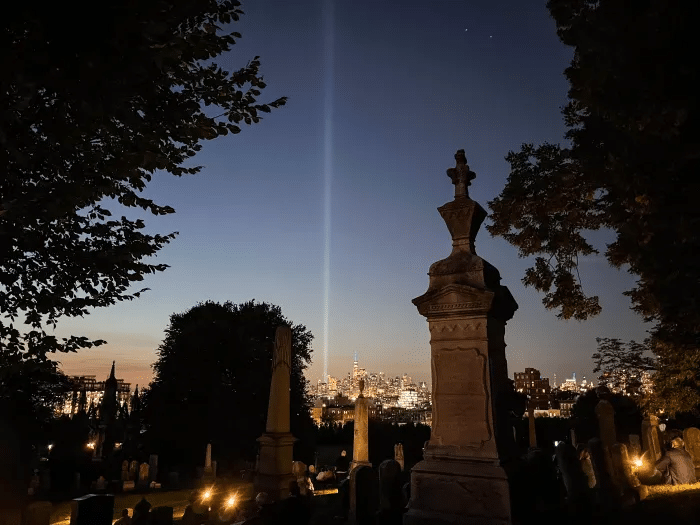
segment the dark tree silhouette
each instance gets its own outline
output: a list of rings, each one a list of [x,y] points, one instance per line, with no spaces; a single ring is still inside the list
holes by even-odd
[[[645,354],[649,351],[647,346],[633,341],[626,343],[614,338],[596,338],[598,349],[592,356],[595,363],[594,373],[602,372],[598,379],[600,383],[607,386],[611,391],[627,395],[639,402],[644,395],[643,386],[644,373],[654,371],[656,366],[653,358]]]
[[[230,26],[242,13],[237,0],[147,0],[136,2],[107,0],[89,3],[23,3],[4,13],[0,20],[2,74],[0,81],[0,269],[0,347],[4,352],[23,352],[43,356],[48,352],[71,351],[103,342],[75,336],[59,340],[44,331],[44,325],[55,326],[59,317],[86,315],[91,307],[102,307],[140,295],[129,288],[147,274],[164,270],[168,265],[145,262],[176,235],[145,235],[143,219],[112,218],[108,207],[135,207],[158,216],[175,212],[170,206],[158,204],[141,194],[157,170],[178,176],[197,173],[201,167],[183,164],[200,150],[202,141],[240,131],[240,125],[259,122],[260,114],[285,103],[284,97],[264,105],[256,101],[265,85],[260,74],[258,56],[236,72],[215,63],[240,37]],[[23,332],[9,321],[20,317],[32,328]]]
[[[158,349],[158,358],[154,366],[155,377],[143,399],[147,446],[154,453],[161,454],[159,461],[171,466],[179,465],[190,468],[203,463],[206,444],[212,443],[214,457],[223,468],[242,458],[253,460],[257,449],[256,439],[265,431],[271,377],[272,355],[276,328],[283,324],[290,324],[277,306],[251,301],[243,304],[204,302],[181,314],[173,314],[163,342]],[[302,325],[292,325],[291,420],[292,431],[299,438],[312,424],[306,380],[303,373],[311,358],[311,333]]]
[[[658,0],[631,3],[621,0],[550,0],[547,4],[563,43],[574,48],[574,58],[565,72],[570,84],[569,103],[563,110],[570,146],[524,144],[520,151],[507,154],[511,169],[506,188],[489,205],[493,212],[488,230],[518,247],[521,257],[535,256],[534,266],[528,269],[522,282],[544,293],[543,303],[563,318],[586,319],[601,312],[598,298],[585,295],[578,273],[579,257],[598,253],[584,235],[587,230],[611,229],[617,236],[604,252],[608,263],[639,277],[634,288],[626,292],[637,312],[648,322],[656,323],[650,343],[658,357],[659,371],[655,378],[655,398],[670,411],[689,409],[700,402],[700,273],[700,218],[697,211],[700,189],[697,174],[700,168],[700,120],[697,85],[700,81],[700,66],[687,43],[695,34],[700,5],[662,2]]]

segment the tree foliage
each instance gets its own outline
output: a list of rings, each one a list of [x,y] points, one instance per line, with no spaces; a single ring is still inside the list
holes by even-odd
[[[697,174],[700,166],[700,127],[697,86],[700,79],[700,69],[687,41],[696,31],[695,22],[700,6],[652,0],[632,3],[619,0],[550,0],[547,4],[562,42],[574,48],[574,58],[565,72],[570,84],[569,101],[563,110],[569,146],[524,144],[520,151],[507,154],[511,169],[505,190],[489,204],[493,212],[488,230],[518,247],[521,256],[535,256],[534,265],[526,273],[523,283],[545,293],[543,301],[547,308],[556,309],[560,318],[586,319],[601,312],[597,297],[585,295],[578,273],[579,257],[599,253],[585,238],[586,231],[607,228],[614,232],[617,238],[605,248],[605,256],[612,267],[625,268],[637,278],[635,287],[626,292],[635,311],[655,326],[650,343],[659,357],[658,392],[683,387],[684,406],[668,407],[679,410],[700,402],[698,372],[700,320],[700,278],[700,214],[696,211],[700,190]],[[662,372],[669,365],[675,372]]]
[[[160,453],[167,464],[197,465],[202,463],[207,442],[212,444],[214,455],[225,465],[239,458],[254,459],[256,451],[256,439],[264,432],[269,398],[273,349],[276,328],[283,324],[291,325],[277,306],[251,301],[238,305],[228,302],[221,304],[208,301],[179,314],[173,314],[164,340],[158,350],[158,358],[153,366],[155,377],[144,399],[144,415],[149,446]],[[292,433],[298,433],[305,424],[311,424],[310,407],[304,370],[310,361],[312,334],[302,325],[292,325],[292,363],[290,396]]]
[[[600,384],[607,386],[614,393],[619,393],[629,396],[638,401],[644,396],[643,382],[645,374],[653,372],[656,367],[655,360],[648,355],[649,349],[646,345],[633,341],[625,343],[615,338],[596,338],[598,349],[592,356],[595,363],[594,373],[602,372],[598,379]]]
[[[41,356],[54,351],[70,351],[105,342],[74,336],[60,340],[44,331],[44,325],[55,326],[60,316],[83,316],[91,309],[139,296],[129,288],[147,274],[164,270],[167,266],[146,261],[176,235],[146,234],[144,220],[113,217],[108,207],[117,205],[159,215],[175,212],[172,207],[156,203],[142,194],[156,170],[178,176],[197,173],[202,167],[186,163],[200,150],[202,141],[241,131],[241,125],[259,122],[261,114],[285,103],[284,97],[269,103],[257,103],[265,84],[259,72],[258,56],[236,71],[229,71],[215,62],[241,37],[229,27],[242,13],[237,0],[147,0],[136,2],[110,0],[88,3],[23,3],[5,12],[0,20],[0,63],[4,72],[0,79],[0,309],[0,351]],[[28,328],[22,331],[14,323],[22,317]]]

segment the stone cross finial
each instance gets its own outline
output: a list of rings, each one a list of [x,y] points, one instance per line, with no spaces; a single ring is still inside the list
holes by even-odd
[[[455,187],[455,198],[460,197],[469,197],[468,190],[468,186],[477,175],[468,167],[464,149],[460,149],[455,153],[456,167],[447,169],[447,173]]]

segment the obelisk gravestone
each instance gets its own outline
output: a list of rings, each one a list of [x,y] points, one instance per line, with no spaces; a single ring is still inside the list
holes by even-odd
[[[272,375],[267,419],[266,432],[257,440],[260,444],[259,462],[254,483],[255,492],[265,492],[274,500],[281,500],[289,495],[289,482],[294,479],[292,472],[292,458],[293,446],[295,439],[290,432],[290,384],[291,362],[291,328],[287,326],[279,326],[276,331],[272,368]]]
[[[474,240],[486,213],[481,206],[469,198],[468,187],[475,174],[469,169],[463,149],[455,155],[456,167],[446,170],[455,187],[455,199],[438,209],[452,237],[452,252],[447,258],[433,264],[429,271],[430,280],[427,293],[413,300],[420,314],[427,318],[430,332],[433,404],[433,421],[431,437],[424,450],[424,459],[411,470],[411,498],[403,523],[407,525],[418,525],[456,523],[465,524],[479,523],[510,524],[510,500],[506,474],[499,461],[499,449],[505,449],[506,440],[513,437],[506,414],[498,415],[495,408],[505,397],[508,387],[504,337],[506,323],[514,314],[517,304],[506,287],[501,285],[499,271],[476,254]]]

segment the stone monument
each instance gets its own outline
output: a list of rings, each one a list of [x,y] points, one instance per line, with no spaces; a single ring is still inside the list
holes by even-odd
[[[430,280],[427,292],[413,301],[420,314],[427,318],[430,333],[433,406],[431,438],[424,450],[424,460],[415,465],[411,473],[411,498],[404,519],[405,525],[456,523],[469,524],[473,523],[506,524],[511,522],[509,489],[505,472],[500,464],[499,452],[509,448],[512,434],[507,417],[495,413],[507,395],[508,383],[504,336],[506,323],[514,314],[517,304],[506,287],[501,285],[499,271],[475,253],[475,236],[487,214],[480,205],[469,198],[468,187],[475,174],[470,170],[463,149],[455,155],[456,167],[446,170],[455,187],[455,199],[438,209],[452,237],[452,252],[447,258],[433,264],[429,271]]]
[[[266,428],[266,432],[257,440],[260,444],[259,461],[254,482],[254,492],[265,492],[275,501],[287,497],[289,493],[289,482],[294,479],[292,472],[292,456],[295,439],[290,432],[290,383],[291,361],[291,328],[287,326],[278,326],[276,333],[272,365],[272,375]]]
[[[210,484],[214,482],[215,478],[212,466],[211,451],[211,443],[209,443],[206,448],[205,457],[205,461],[202,478],[202,484]]]
[[[359,379],[359,389],[360,393],[355,402],[354,423],[353,458],[350,467],[351,471],[360,466],[371,466],[368,454],[368,399],[364,397],[363,393],[364,385],[364,379]]]

